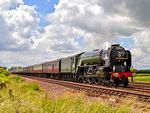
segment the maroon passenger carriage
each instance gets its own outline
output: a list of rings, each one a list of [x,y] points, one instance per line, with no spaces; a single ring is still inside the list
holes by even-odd
[[[58,76],[60,73],[60,60],[54,60],[56,61],[48,62],[43,63],[43,75],[44,73],[45,77],[50,77],[48,78],[52,77],[50,78],[56,78],[54,77],[58,78]]]

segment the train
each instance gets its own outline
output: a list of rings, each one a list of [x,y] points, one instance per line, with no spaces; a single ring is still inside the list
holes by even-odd
[[[41,77],[59,79],[72,81],[76,82],[80,82],[94,84],[100,84],[104,85],[113,86],[113,85],[118,86],[122,84],[125,87],[127,87],[129,82],[128,78],[131,77],[135,77],[136,75],[135,73],[131,72],[131,54],[129,50],[125,50],[120,44],[112,44],[110,48],[104,49],[98,49],[88,52],[84,52],[71,56],[64,58],[58,59],[53,61],[36,64],[29,66],[24,67],[20,69],[16,69],[11,71],[12,74],[21,74],[31,76],[37,76]]]

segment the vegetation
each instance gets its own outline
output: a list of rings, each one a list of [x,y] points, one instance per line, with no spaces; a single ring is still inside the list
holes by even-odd
[[[139,70],[135,73],[150,73],[150,70],[146,69],[144,70]]]
[[[131,71],[132,72],[136,73],[138,70],[134,68],[132,68]]]
[[[13,70],[18,69],[22,69],[22,67],[18,66],[20,67],[13,66],[7,70],[10,72]]]
[[[42,112],[46,113],[50,113],[54,112],[59,113],[86,113],[103,113],[107,112],[116,113],[116,112],[121,113],[127,113],[131,112],[135,113],[140,112],[150,112],[148,111],[149,109],[148,108],[150,105],[146,103],[140,103],[133,101],[130,99],[120,104],[115,101],[111,101],[107,100],[105,101],[97,98],[97,100],[95,101],[90,101],[87,97],[86,98],[84,93],[75,93],[69,92],[64,95],[59,96],[59,94],[56,98],[52,98],[52,96],[44,92],[37,83],[33,82],[31,83],[27,82],[22,78],[19,76],[2,76],[4,77],[0,77],[0,78],[4,78],[7,79],[7,89],[5,88],[1,89],[0,92],[0,112],[4,112],[8,113],[15,112],[21,112],[19,113],[26,112],[32,113],[34,112],[38,113]]]
[[[116,113],[116,112],[121,113],[127,113],[131,112],[135,113],[140,112],[150,112],[149,108],[150,106],[149,104],[145,103],[140,103],[130,99],[125,101],[121,103],[116,102],[118,101],[103,100],[99,98],[96,98],[96,101],[92,101],[88,98],[86,97],[84,93],[75,93],[69,92],[64,95],[59,94],[56,98],[52,98],[52,96],[51,95],[44,92],[37,83],[33,82],[32,83],[28,82],[27,82],[22,78],[19,76],[8,76],[8,74],[5,69],[4,71],[2,68],[0,79],[1,81],[5,81],[7,88],[5,87],[1,89],[0,90],[0,112],[4,112],[8,113],[17,112],[17,111],[20,113],[25,112],[34,113],[34,112],[38,113],[42,112],[46,113],[50,113],[54,112],[59,113],[86,113],[103,113],[107,112]]]
[[[133,81],[136,82],[146,82],[150,83],[150,70],[138,70],[134,68],[132,68],[131,71],[132,72],[136,73],[136,77],[133,78]],[[130,78],[129,81],[131,81]]]
[[[9,76],[10,74],[6,69],[8,68],[4,67],[1,67],[0,65],[0,76]]]
[[[10,74],[6,69],[8,68],[5,67],[0,67],[0,85],[4,80],[7,84],[9,80],[8,81],[8,77]]]
[[[136,74],[136,76],[150,76],[150,73],[139,73],[141,74]]]
[[[138,70],[134,68],[132,68],[131,71],[132,72],[139,74],[146,74],[146,73],[150,75],[150,70],[147,69],[143,70]]]
[[[145,82],[150,83],[150,76],[137,76],[133,78],[133,81],[136,82]],[[129,79],[130,81],[132,80],[130,79]]]
[[[10,72],[15,69],[17,69],[17,67],[15,66],[13,66],[7,70]]]

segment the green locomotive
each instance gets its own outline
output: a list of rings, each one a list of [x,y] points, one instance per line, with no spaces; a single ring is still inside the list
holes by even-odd
[[[121,46],[119,44],[115,44],[106,50],[96,50],[89,52],[81,53],[71,57],[65,58],[62,60],[61,61],[61,72],[65,74],[68,72],[68,76],[70,76],[76,81],[87,83],[86,82],[90,83],[101,84],[103,84],[111,85],[116,84],[117,86],[120,84],[124,84],[122,85],[127,86],[128,84],[128,77],[132,77],[136,76],[134,72],[133,74],[130,70],[131,66],[131,55],[130,51],[126,50]]]

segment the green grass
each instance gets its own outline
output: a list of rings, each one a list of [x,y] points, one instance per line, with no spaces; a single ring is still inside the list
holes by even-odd
[[[51,94],[47,94],[40,88],[39,84],[35,83],[36,82],[30,83],[25,81],[20,77],[15,76],[11,76],[7,78],[10,82],[7,82],[7,89],[4,88],[0,90],[0,113],[15,113],[18,109],[19,113],[69,113],[128,113],[132,112],[134,113],[141,112],[147,110],[149,113],[150,111],[148,107],[140,108],[143,103],[136,104],[138,103],[134,101],[132,102],[130,98],[130,100],[120,104],[116,103],[118,102],[114,102],[107,100],[102,100],[97,98],[97,100],[95,101],[91,101],[86,97],[84,93],[77,93],[69,92],[64,95],[59,94],[56,98],[52,98]],[[12,96],[9,95],[9,89],[13,90],[12,91]],[[147,103],[146,106],[148,105]]]
[[[17,83],[24,82],[25,80],[19,76],[12,76],[14,77],[10,77],[10,79],[14,79]]]
[[[150,76],[137,76],[133,78],[133,81],[136,82],[146,82],[150,83]],[[131,81],[131,78],[128,79]]]
[[[4,80],[7,84],[9,81],[9,79],[7,78],[0,78],[0,85]]]
[[[148,73],[142,73],[138,74],[135,75],[139,76],[150,76],[150,74]]]

